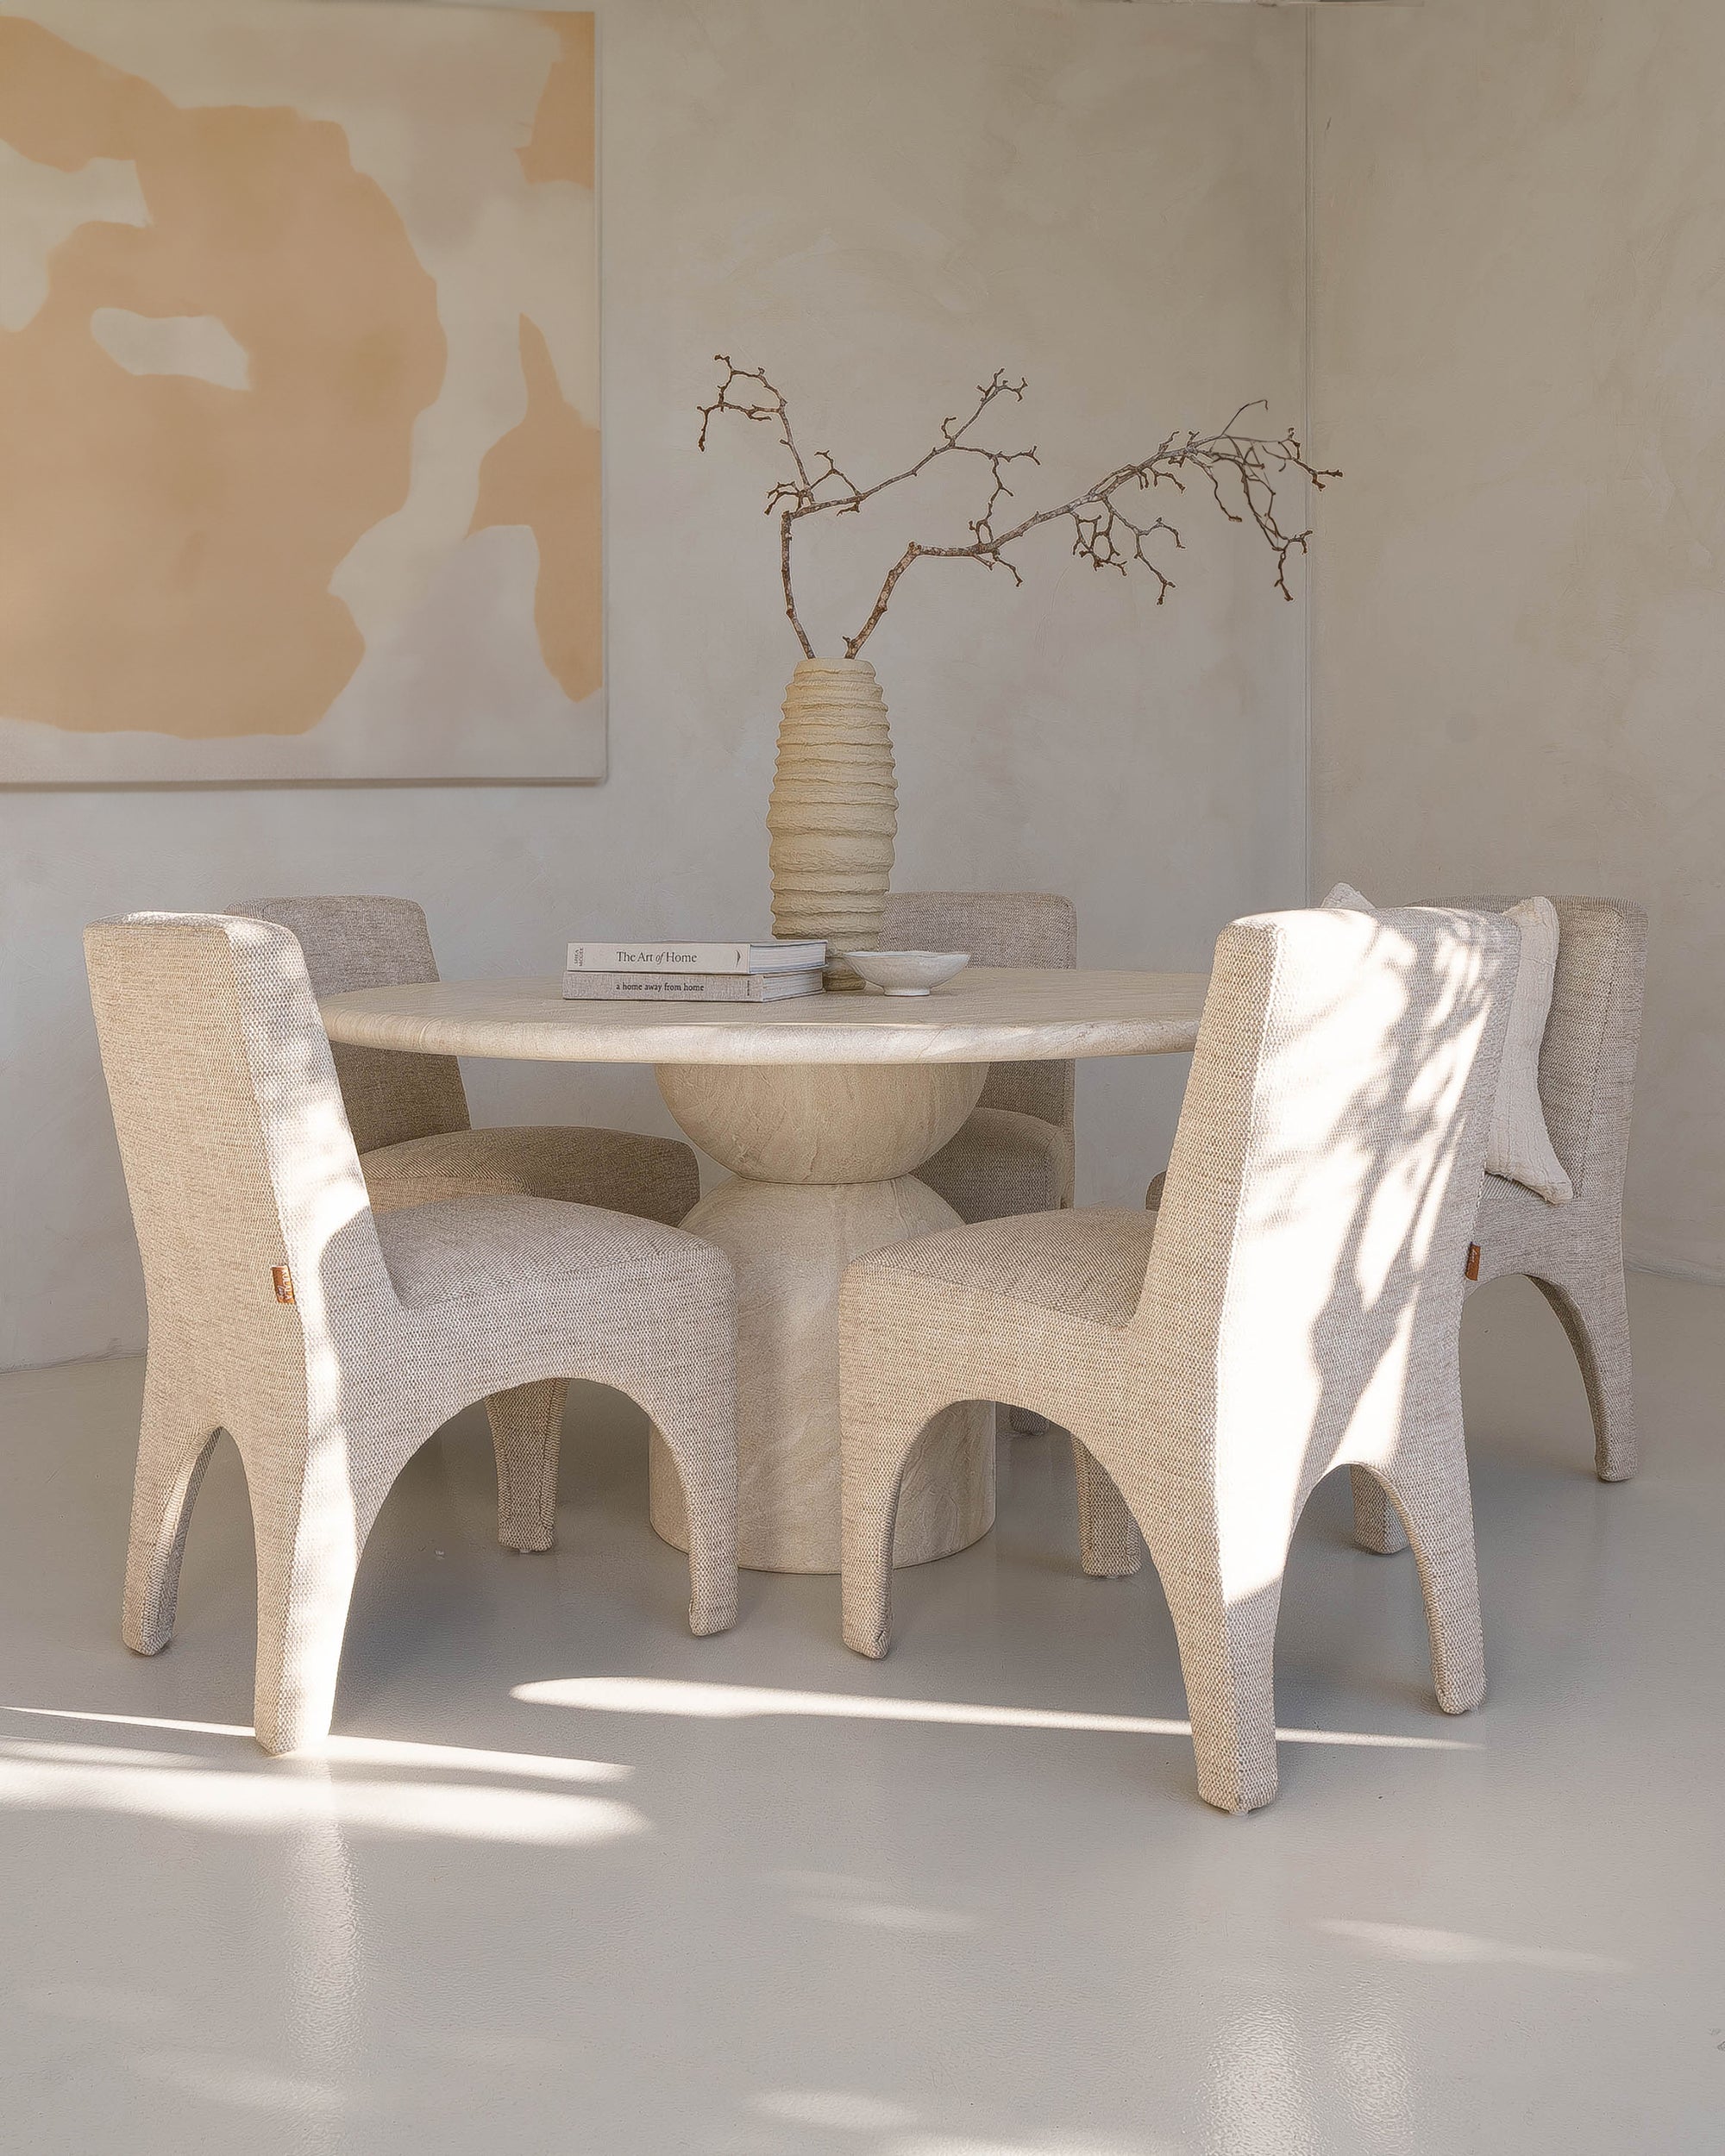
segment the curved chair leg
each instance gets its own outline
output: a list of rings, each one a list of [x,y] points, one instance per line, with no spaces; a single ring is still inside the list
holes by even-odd
[[[1085,1574],[1097,1577],[1120,1577],[1137,1573],[1142,1562],[1142,1541],[1129,1509],[1115,1485],[1093,1454],[1075,1435],[1071,1439],[1077,1487],[1081,1560]]]
[[[1205,1802],[1226,1813],[1245,1812],[1268,1804],[1276,1796],[1277,1776],[1273,1675],[1274,1639],[1281,1585],[1279,1576],[1231,1606],[1225,1601],[1220,1571],[1202,1571],[1176,1561],[1162,1575],[1176,1636],[1193,1736],[1200,1795]]]
[[[1447,1714],[1462,1714],[1478,1705],[1484,1696],[1485,1676],[1472,1514],[1465,1457],[1458,1431],[1453,1440],[1421,1444],[1416,1453],[1391,1470],[1397,1504],[1405,1520],[1419,1572],[1427,1620],[1434,1687],[1440,1707]]]
[[[259,1580],[254,1726],[258,1743],[269,1754],[287,1753],[323,1740],[329,1732],[343,1638],[358,1564],[359,1546],[348,1498],[333,1489],[321,1503],[309,1501],[306,1484],[275,1488],[262,1479],[251,1484]]]
[[[1626,1283],[1621,1264],[1607,1269],[1586,1289],[1535,1277],[1534,1282],[1560,1319],[1580,1365],[1595,1429],[1596,1474],[1603,1481],[1617,1482],[1634,1477],[1638,1462]]]
[[[496,1457],[499,1495],[499,1541],[519,1552],[543,1551],[555,1543],[559,1455],[562,1418],[568,1389],[567,1380],[546,1380],[493,1394],[486,1401]]]
[[[1268,1805],[1276,1795],[1277,1772],[1274,1697],[1274,1647],[1282,1582],[1280,1564],[1274,1576],[1230,1602],[1225,1589],[1231,1529],[1226,1488],[1190,1481],[1151,1491],[1136,1487],[1131,1459],[1120,1458],[1108,1484],[1133,1533],[1142,1535],[1158,1572],[1176,1632],[1195,1749],[1199,1792],[1204,1802],[1231,1814]],[[1158,1539],[1149,1532],[1148,1522],[1166,1522],[1170,1531]]]
[[[136,1466],[122,1624],[123,1643],[138,1653],[154,1656],[167,1645],[172,1634],[182,1557],[193,1505],[219,1432],[187,1419],[160,1396],[147,1377]]]
[[[1358,1548],[1379,1554],[1396,1554],[1408,1547],[1407,1535],[1400,1515],[1383,1483],[1368,1470],[1356,1465],[1350,1470],[1355,1520],[1355,1539]]]
[[[908,1463],[939,1408],[938,1402],[922,1412],[865,1413],[852,1397],[846,1397],[843,1415],[841,1556],[842,1630],[846,1645],[870,1659],[885,1657],[891,1642],[894,1533],[900,1497]]]
[[[653,1381],[626,1384],[625,1389],[645,1408],[676,1466],[687,1519],[691,1592],[688,1624],[697,1637],[728,1631],[736,1622],[737,1608],[737,1460],[733,1319],[728,1311],[722,1325],[714,1324],[704,1352],[693,1361],[694,1382],[675,1392]]]

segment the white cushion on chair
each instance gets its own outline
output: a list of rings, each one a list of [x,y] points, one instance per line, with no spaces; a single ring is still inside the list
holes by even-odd
[[[1549,898],[1535,896],[1503,909],[1521,931],[1521,956],[1497,1084],[1485,1166],[1487,1173],[1522,1185],[1555,1206],[1573,1198],[1573,1188],[1551,1144],[1539,1087],[1540,1057],[1551,1005],[1559,948],[1559,918]],[[1377,909],[1354,887],[1341,882],[1321,902],[1326,909],[1375,912]]]

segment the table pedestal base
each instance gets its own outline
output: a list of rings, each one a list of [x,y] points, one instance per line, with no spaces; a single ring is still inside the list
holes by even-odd
[[[738,1287],[739,1564],[747,1569],[828,1574],[839,1571],[840,1468],[837,1337],[839,1288],[848,1263],[894,1243],[960,1225],[946,1202],[911,1174],[888,1181],[826,1184],[764,1182],[740,1177],[713,1190],[685,1220],[687,1229],[727,1252]],[[925,1562],[966,1547],[988,1531],[994,1516],[994,1407],[964,1402],[944,1411],[907,1469],[898,1517],[894,1561],[901,1566]],[[656,1432],[649,1459],[651,1525],[666,1542],[687,1549],[687,1518],[676,1470]]]

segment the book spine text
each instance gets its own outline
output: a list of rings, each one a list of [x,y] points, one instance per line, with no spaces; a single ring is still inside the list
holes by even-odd
[[[624,944],[617,943],[570,943],[566,963],[569,971],[656,973],[705,975],[746,975],[751,968],[750,946],[734,943],[708,943]]]
[[[697,975],[630,974],[618,971],[594,972],[573,968],[565,972],[562,992],[566,1000],[710,1002],[734,1002],[758,1000],[752,977],[745,974]]]

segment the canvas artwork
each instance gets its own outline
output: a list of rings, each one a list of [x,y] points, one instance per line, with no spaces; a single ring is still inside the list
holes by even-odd
[[[32,785],[377,780],[596,780],[605,774],[593,16],[317,0],[0,0],[0,782]]]

